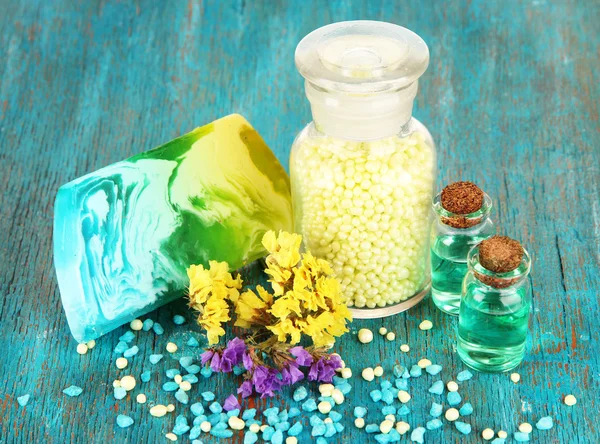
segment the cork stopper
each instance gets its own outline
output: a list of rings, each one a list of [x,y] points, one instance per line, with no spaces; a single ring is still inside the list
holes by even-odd
[[[478,224],[482,218],[470,219],[464,216],[476,212],[482,208],[484,200],[484,193],[478,186],[471,182],[465,181],[458,181],[450,184],[443,189],[441,193],[441,205],[447,211],[456,214],[456,216],[442,218],[442,222],[455,228],[468,228]]]
[[[519,267],[523,258],[524,250],[519,242],[506,236],[493,236],[479,243],[479,263],[486,269],[495,273],[506,273],[514,270]],[[497,278],[476,273],[477,278],[487,285],[497,288],[506,288],[514,283],[519,279],[507,279]]]

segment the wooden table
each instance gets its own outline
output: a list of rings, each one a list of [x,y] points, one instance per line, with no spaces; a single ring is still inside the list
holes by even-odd
[[[519,423],[551,414],[556,426],[548,432],[534,432],[532,442],[599,443],[599,342],[600,160],[598,70],[600,6],[593,0],[482,1],[326,2],[190,2],[39,1],[4,1],[0,18],[0,381],[0,443],[69,442],[160,442],[173,425],[174,417],[153,419],[133,399],[113,400],[111,384],[116,375],[112,350],[125,327],[103,337],[88,355],[78,356],[63,315],[52,262],[53,202],[58,186],[97,168],[150,148],[226,114],[238,112],[246,116],[261,133],[286,166],[291,142],[310,117],[302,81],[294,66],[294,49],[300,38],[318,26],[337,21],[360,18],[391,21],[415,30],[430,46],[431,63],[421,82],[414,115],[428,126],[439,146],[439,185],[458,179],[473,180],[493,197],[500,231],[521,240],[533,255],[533,314],[530,341],[520,384],[513,384],[507,375],[478,374],[460,390],[474,406],[472,435],[463,438],[451,425],[426,434],[426,443],[481,442],[480,433],[485,426],[514,432]],[[358,376],[362,367],[383,362],[388,373],[396,360],[412,364],[424,356],[445,366],[445,381],[464,368],[454,350],[456,319],[440,314],[428,300],[407,313],[379,321],[356,321],[351,328],[387,326],[397,332],[397,342],[388,343],[379,338],[365,347],[350,333],[339,342],[339,351]],[[351,407],[359,404],[372,406],[371,419],[379,418],[367,393],[376,386],[354,377],[352,391],[342,409],[346,430],[330,442],[372,443],[375,439],[352,425]],[[142,351],[131,361],[134,374],[147,365],[147,356],[184,327],[175,327],[169,320],[173,313],[184,312],[183,300],[151,314],[167,328],[166,336],[143,335],[137,342]],[[424,425],[433,396],[426,391],[433,378],[423,376],[412,384],[411,426]],[[235,387],[233,377],[215,377],[203,383],[225,397]],[[125,431],[115,426],[117,412],[130,414],[137,422]],[[61,390],[74,383],[85,389],[79,398],[66,398]],[[416,325],[425,318],[433,320],[434,329],[424,334]],[[564,394],[577,395],[578,404],[570,409],[561,402]],[[294,405],[287,394],[263,405]],[[28,393],[33,397],[25,408],[18,406],[16,397]],[[408,357],[398,350],[404,341],[412,346]]]

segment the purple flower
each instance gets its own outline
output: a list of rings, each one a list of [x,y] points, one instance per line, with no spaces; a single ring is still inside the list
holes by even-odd
[[[242,358],[243,365],[245,369],[249,371],[250,370],[254,367],[254,363],[249,353],[248,352],[244,352]]]
[[[308,379],[312,381],[331,382],[334,375],[336,369],[341,368],[341,359],[336,355],[330,356],[326,355],[320,359],[316,362],[311,365],[308,376]]]
[[[304,378],[304,374],[299,369],[295,362],[290,362],[285,366],[284,366],[281,372],[283,385],[292,385]]]
[[[230,363],[232,367],[242,362],[243,355],[246,350],[246,346],[245,341],[241,339],[236,337],[228,342],[228,343],[222,354],[222,359],[226,360]]]
[[[236,409],[240,409],[241,407],[236,396],[232,393],[230,396],[226,398],[223,405],[223,409],[226,411],[230,411]]]
[[[240,386],[237,390],[237,394],[242,394],[242,398],[246,398],[253,394],[253,389],[252,382],[249,380],[245,380]]]
[[[202,365],[204,365],[209,361],[210,361],[214,354],[214,351],[210,350],[206,350],[201,356],[201,361]]]
[[[274,396],[274,392],[281,390],[282,383],[279,372],[277,370],[259,365],[255,367],[252,377],[252,381],[257,392],[261,394],[261,398]]]
[[[221,365],[220,367],[221,362],[221,358],[219,354],[220,353],[214,353],[211,360],[210,365],[211,369],[215,372],[217,372],[221,371]]]
[[[296,358],[296,362],[301,366],[310,366],[313,361],[312,355],[301,346],[297,346],[290,349],[289,352]]]

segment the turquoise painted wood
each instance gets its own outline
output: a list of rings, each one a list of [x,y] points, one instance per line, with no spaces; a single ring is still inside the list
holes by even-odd
[[[111,384],[117,375],[112,350],[124,328],[105,336],[87,356],[77,356],[60,303],[51,256],[53,200],[58,186],[86,173],[159,144],[231,112],[242,112],[258,129],[285,165],[292,140],[310,117],[301,79],[294,68],[293,51],[300,38],[316,27],[335,21],[364,18],[397,22],[419,33],[431,47],[431,65],[421,81],[415,115],[429,127],[439,146],[439,184],[463,178],[479,183],[495,200],[494,217],[503,232],[521,240],[534,256],[532,276],[534,308],[527,358],[519,369],[523,381],[515,386],[506,375],[478,374],[460,390],[476,411],[465,420],[473,426],[473,434],[463,438],[451,425],[425,435],[428,443],[480,442],[479,434],[485,426],[514,432],[521,421],[535,423],[540,416],[552,415],[556,426],[548,432],[534,432],[533,443],[600,443],[598,420],[600,365],[598,296],[600,289],[600,180],[598,3],[592,0],[460,1],[369,1],[271,2],[267,1],[147,2],[32,0],[3,2],[0,18],[0,433],[0,443],[131,442],[160,442],[174,424],[174,417],[154,419],[131,396],[119,402],[111,397]],[[393,362],[412,364],[425,356],[443,365],[446,382],[462,369],[453,345],[456,320],[443,315],[427,301],[407,313],[380,321],[356,321],[351,328],[386,326],[398,335],[392,344],[378,337],[368,346],[361,345],[351,333],[336,346],[357,376],[363,366],[382,363],[389,375]],[[329,442],[363,443],[375,440],[352,426],[351,406],[368,405],[368,423],[382,419],[367,393],[376,386],[354,377],[354,388],[343,407],[345,431]],[[135,375],[149,367],[148,354],[164,347],[170,335],[181,336],[189,327],[175,327],[169,320],[172,314],[186,310],[181,300],[150,315],[167,327],[165,336],[140,335],[140,354],[130,360]],[[433,378],[424,376],[411,383],[411,427],[425,424],[433,397],[426,391]],[[216,376],[202,384],[224,397],[234,389],[234,378]],[[156,370],[146,392],[150,398],[166,401],[157,384],[165,377]],[[124,431],[115,426],[117,413],[131,414],[136,424]],[[60,392],[73,383],[85,389],[79,398],[68,398]],[[288,394],[256,405],[293,405]],[[424,334],[416,326],[425,318],[433,320],[434,329]],[[580,402],[567,409],[560,400],[572,392]],[[29,405],[20,408],[15,398],[31,393]],[[412,346],[408,356],[399,351],[401,342]],[[300,442],[311,442],[305,432]]]

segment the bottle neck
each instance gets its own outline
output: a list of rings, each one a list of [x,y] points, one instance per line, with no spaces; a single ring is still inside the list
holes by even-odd
[[[320,131],[330,136],[349,140],[366,141],[386,138],[401,133],[411,119],[414,99],[418,88],[418,82],[416,81],[407,87],[397,91],[374,94],[351,94],[325,90],[307,81],[305,85],[306,95],[311,105],[313,120]]]
[[[525,280],[529,274],[531,267],[531,259],[527,251],[524,249],[523,257],[518,267],[510,272],[502,273],[496,273],[489,270],[482,266],[479,260],[479,244],[469,251],[467,260],[469,271],[473,273],[474,277],[487,286],[499,289],[505,289],[516,286]]]
[[[441,202],[441,192],[433,198],[433,209],[439,221],[443,224],[456,229],[475,229],[479,226],[482,226],[489,218],[492,208],[492,202],[490,197],[485,193],[482,207],[478,210],[469,214],[456,214],[448,211],[443,208]]]

